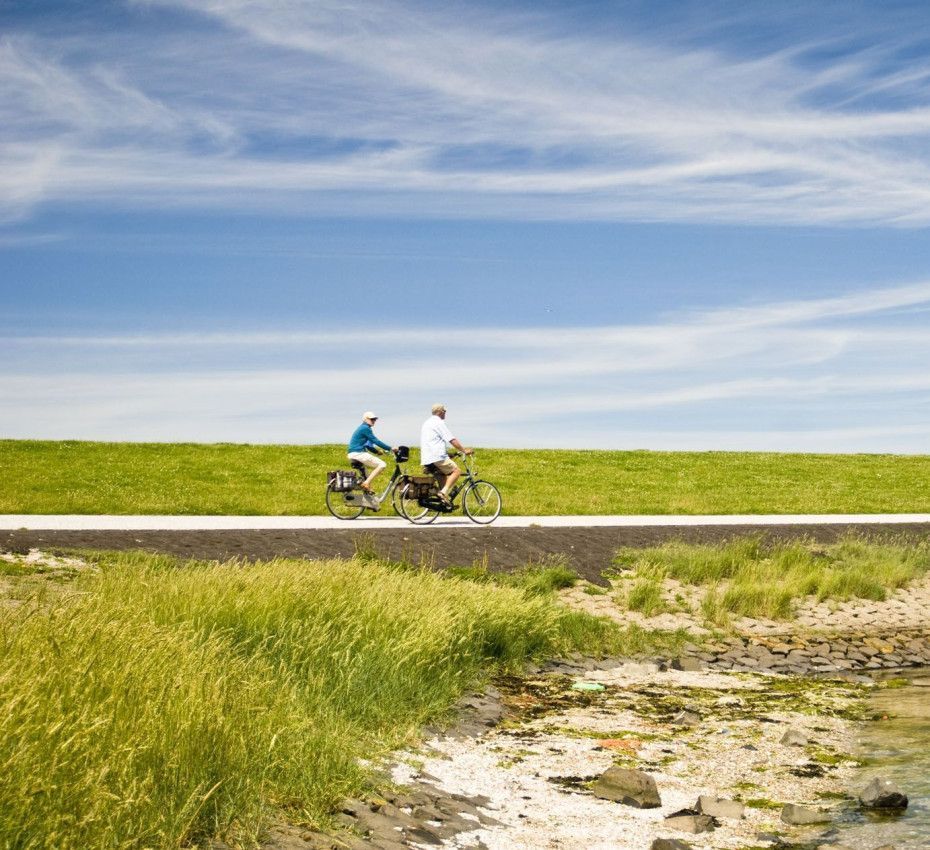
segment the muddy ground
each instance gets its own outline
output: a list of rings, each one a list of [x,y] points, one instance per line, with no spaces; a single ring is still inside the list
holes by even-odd
[[[53,550],[80,548],[117,550],[140,549],[199,559],[229,559],[260,560],[279,556],[315,559],[352,555],[360,548],[389,558],[442,568],[454,565],[468,565],[486,558],[491,570],[506,571],[561,555],[581,575],[591,581],[601,581],[601,571],[609,566],[618,547],[644,547],[672,540],[694,543],[713,543],[740,536],[757,535],[769,541],[805,538],[828,544],[850,533],[885,539],[930,538],[930,524],[920,523],[890,526],[873,524],[797,525],[763,528],[753,526],[544,528],[434,527],[427,529],[379,529],[359,523],[341,530],[109,531],[20,531],[0,532],[0,549],[21,552],[34,548]]]

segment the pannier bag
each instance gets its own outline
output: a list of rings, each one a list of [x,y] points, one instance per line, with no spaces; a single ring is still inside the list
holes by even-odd
[[[347,492],[355,488],[358,484],[358,477],[356,471],[348,471],[339,470],[328,472],[327,477],[332,490],[336,492]]]
[[[407,475],[406,482],[405,497],[411,499],[419,499],[428,497],[436,490],[436,482],[433,476],[429,475]]]

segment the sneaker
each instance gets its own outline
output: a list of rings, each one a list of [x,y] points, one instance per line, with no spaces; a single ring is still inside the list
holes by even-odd
[[[450,497],[446,493],[439,491],[438,495],[441,501],[447,506],[451,506],[452,504]]]

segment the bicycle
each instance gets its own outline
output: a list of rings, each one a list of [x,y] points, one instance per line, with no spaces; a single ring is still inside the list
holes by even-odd
[[[450,490],[448,502],[444,502],[439,495],[439,483],[432,465],[424,467],[431,472],[429,476],[409,476],[399,491],[395,489],[395,498],[400,492],[399,505],[401,515],[414,524],[427,524],[433,522],[439,515],[453,512],[457,507],[454,500],[462,493],[462,508],[465,515],[474,522],[480,524],[490,524],[500,515],[502,507],[501,496],[497,486],[476,476],[472,455],[464,455],[464,468],[462,479]],[[449,457],[459,457],[458,453],[450,453]]]
[[[362,478],[357,478],[348,489],[341,489],[337,484],[337,479],[333,473],[327,484],[325,499],[327,508],[334,517],[344,520],[356,519],[366,511],[378,512],[389,497],[396,514],[405,518],[400,502],[398,484],[407,478],[401,464],[406,463],[409,458],[409,446],[398,446],[393,451],[395,466],[392,474],[384,490],[380,494],[364,492],[359,483],[364,480],[368,472],[364,465],[358,461],[352,461],[351,466]]]

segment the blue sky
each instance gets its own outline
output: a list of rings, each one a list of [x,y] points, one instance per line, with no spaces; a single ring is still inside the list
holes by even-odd
[[[930,429],[930,11],[922,2],[402,2],[263,0],[137,0],[101,2],[0,2],[0,437],[277,442],[342,441],[368,407],[381,413],[380,434],[391,442],[411,442],[434,400],[448,404],[450,425],[466,443],[501,446],[927,452]]]

